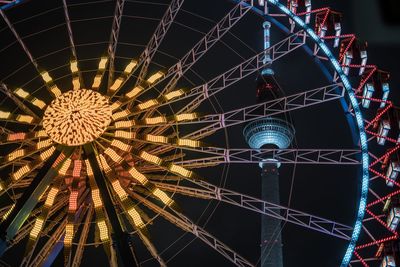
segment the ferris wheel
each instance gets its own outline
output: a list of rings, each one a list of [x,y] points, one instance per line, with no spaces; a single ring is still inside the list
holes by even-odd
[[[247,0],[163,1],[107,0],[89,1],[59,0],[48,3],[32,1],[0,1],[1,27],[0,59],[8,64],[1,67],[0,150],[0,264],[7,266],[83,266],[95,262],[104,266],[184,266],[203,266],[207,264],[222,266],[282,266],[282,261],[303,266],[297,255],[307,255],[307,266],[324,266],[328,263],[343,266],[398,266],[400,210],[399,185],[400,113],[390,100],[389,74],[368,63],[367,44],[352,34],[344,33],[342,14],[309,0]]]

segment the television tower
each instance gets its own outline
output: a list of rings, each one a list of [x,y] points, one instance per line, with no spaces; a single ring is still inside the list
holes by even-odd
[[[251,148],[256,149],[285,149],[289,147],[294,137],[294,127],[286,121],[285,117],[266,117],[249,123],[244,129],[243,134],[246,141]],[[283,267],[282,244],[280,229],[281,230],[280,220],[262,214],[261,223],[261,267]],[[271,23],[267,21],[263,22],[264,34],[264,49],[266,50],[263,64],[267,64],[261,73],[257,80],[257,101],[261,102],[270,100],[284,96],[274,78],[274,72],[271,67],[271,58],[268,50],[270,47],[270,31]],[[261,175],[261,191],[263,200],[273,203],[280,204],[279,181],[279,172],[280,162],[272,157],[267,157],[258,164],[262,170]]]

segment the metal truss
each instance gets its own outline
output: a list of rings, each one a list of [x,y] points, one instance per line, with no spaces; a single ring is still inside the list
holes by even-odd
[[[191,233],[201,240],[206,244],[236,265],[236,266],[245,267],[256,266],[252,264],[236,252],[220,241],[211,234],[204,229],[194,223],[188,218],[178,211],[174,210],[175,215],[162,208],[143,197],[132,191],[128,191],[130,195],[140,201],[149,208],[158,213],[166,219],[178,227],[187,232]]]
[[[6,95],[8,97],[23,111],[27,114],[33,117],[37,120],[40,120],[40,117],[27,106],[16,96],[14,94],[4,83],[0,83],[0,91]]]
[[[175,19],[176,16],[184,2],[184,0],[173,0],[169,6],[167,10],[154,33],[147,46],[141,55],[139,59],[139,64],[143,63],[143,64],[136,82],[136,86],[142,83],[146,76],[152,59],[159,47],[161,43]]]
[[[257,164],[261,162],[266,158],[273,158],[284,164],[336,165],[360,165],[361,163],[359,157],[361,153],[361,149],[348,149],[346,150],[334,149],[262,149],[258,150],[254,149],[229,149],[207,148],[197,149],[199,151],[211,154],[210,156],[201,158],[174,161],[176,164],[184,166],[188,168],[196,168],[214,165],[233,163],[236,164]]]
[[[161,94],[167,92],[173,88],[177,82],[184,74],[187,71],[215,44],[238,22],[243,18],[246,13],[250,11],[253,5],[253,0],[243,0],[238,4],[220,21],[178,62],[174,66],[170,67],[164,77],[147,88],[139,94],[139,95],[149,90],[166,79],[172,76],[172,77],[167,86],[164,87]],[[246,2],[250,2],[250,5],[243,5],[241,4]]]
[[[194,180],[190,181],[200,186],[202,189],[163,183],[155,183],[158,187],[167,191],[173,192],[194,197],[206,199],[213,199],[259,213],[306,228],[343,239],[349,240],[353,229],[352,227],[333,221],[279,205],[223,188],[218,187],[204,181]]]
[[[89,209],[86,216],[83,226],[81,235],[78,243],[73,261],[71,265],[71,267],[79,267],[83,256],[84,248],[84,244],[86,244],[86,242],[89,232],[91,223],[91,219],[93,215],[94,212],[93,205],[90,205]]]
[[[115,55],[118,42],[118,38],[120,30],[121,22],[125,0],[117,0],[115,9],[114,16],[111,33],[108,49],[109,65],[109,74],[108,85],[110,86],[112,82],[114,73],[114,67]]]

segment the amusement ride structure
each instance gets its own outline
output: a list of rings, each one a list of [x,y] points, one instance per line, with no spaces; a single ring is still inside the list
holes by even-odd
[[[306,231],[298,250],[302,253],[309,234],[317,236],[304,249],[317,243],[329,248],[325,255],[310,255],[343,266],[399,266],[400,184],[399,180],[400,112],[390,100],[389,74],[368,62],[367,43],[342,30],[342,14],[309,0],[210,0],[215,7],[215,21],[200,15],[203,7],[208,13],[210,5],[189,0],[153,1],[119,0],[80,1],[62,0],[48,2],[20,1],[0,1],[1,29],[0,59],[8,65],[1,67],[0,148],[0,264],[6,266],[48,266],[59,264],[66,266],[83,266],[103,256],[105,266],[174,266],[175,260],[190,247],[191,240],[177,245],[188,233],[213,255],[209,260],[219,266],[284,266],[286,255],[291,255],[290,243],[298,237],[285,238],[285,229]],[[324,189],[330,209],[323,209],[323,215],[313,215],[312,203],[320,207],[323,200],[317,198],[300,208],[292,206],[293,191],[298,183],[310,185],[309,197]],[[219,217],[218,227],[209,232],[210,220],[227,207],[237,210]],[[301,166],[312,169],[299,183],[293,179]],[[347,178],[335,188],[326,189],[339,173]],[[286,202],[284,179],[291,175],[289,198]],[[246,226],[246,231],[229,232],[231,223]],[[261,239],[251,234],[253,225],[260,225],[261,214]],[[261,166],[261,180],[246,174]],[[240,251],[232,236],[249,246]],[[247,169],[235,173],[227,169],[240,165]],[[97,41],[108,24],[107,40]],[[301,115],[309,109],[317,110],[315,117]],[[323,266],[323,263],[308,259],[308,266]],[[264,27],[264,48],[253,40],[260,40]],[[312,179],[312,174],[318,176],[319,183],[313,184],[305,178]],[[224,229],[223,217],[227,214],[232,216]],[[199,202],[215,206],[211,212]],[[340,206],[345,194],[350,202]],[[209,27],[200,27],[200,21],[208,23]],[[309,64],[312,71],[306,71],[305,64]],[[177,228],[179,236],[171,236]],[[52,26],[52,19],[61,23]]]

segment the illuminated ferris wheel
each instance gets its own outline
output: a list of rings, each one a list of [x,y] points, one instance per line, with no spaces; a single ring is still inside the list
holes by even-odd
[[[153,1],[120,0],[88,1],[61,0],[46,4],[32,1],[0,1],[2,22],[0,56],[11,65],[1,69],[0,153],[0,243],[1,265],[50,266],[60,258],[65,266],[85,266],[96,256],[105,258],[104,266],[182,266],[174,260],[190,249],[193,240],[201,244],[192,251],[203,249],[215,256],[203,257],[220,266],[282,266],[283,252],[290,257],[292,248],[284,233],[299,230],[297,238],[342,252],[328,254],[337,266],[398,266],[400,210],[399,185],[399,112],[389,99],[389,74],[367,63],[367,44],[352,34],[343,33],[342,14],[307,0],[269,1],[233,0],[196,4],[189,0]],[[292,199],[299,183],[310,188],[300,209]],[[204,18],[204,11],[215,13],[215,19]],[[261,245],[258,228],[261,214]],[[260,166],[262,181],[256,176]],[[332,179],[341,179],[337,184],[331,184]],[[195,239],[185,240],[188,233]]]

